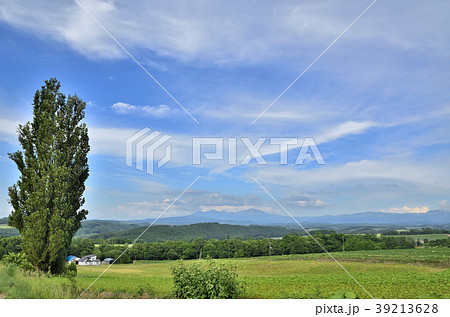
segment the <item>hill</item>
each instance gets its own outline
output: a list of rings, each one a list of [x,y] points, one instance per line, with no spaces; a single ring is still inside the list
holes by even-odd
[[[99,234],[117,231],[130,230],[128,229],[138,228],[143,226],[143,224],[139,224],[126,222],[122,221],[98,220],[88,220],[82,222],[82,227],[77,231],[76,236],[81,237],[87,237],[95,234]]]
[[[0,237],[7,237],[18,236],[19,234],[18,230],[12,227],[10,227],[7,225],[8,221],[8,217],[3,217],[5,218],[0,218]]]
[[[300,229],[289,229],[278,226],[247,226],[233,225],[214,223],[200,223],[196,224],[175,226],[163,225],[157,225],[153,226],[143,234],[140,240],[148,242],[175,241],[183,241],[192,240],[197,238],[212,239],[241,238],[258,237],[281,237],[288,234],[297,233],[301,233]],[[147,226],[124,230],[91,235],[90,240],[116,238],[133,240],[143,232]]]

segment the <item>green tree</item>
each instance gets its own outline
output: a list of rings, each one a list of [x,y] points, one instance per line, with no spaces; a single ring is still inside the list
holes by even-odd
[[[84,238],[80,240],[78,246],[79,249],[77,250],[79,251],[77,255],[80,256],[85,256],[94,253],[95,245],[93,241],[87,238]]]
[[[18,229],[23,239],[22,248],[28,259],[34,266],[43,271],[59,274],[64,271],[64,260],[74,234],[81,226],[81,221],[85,219],[88,211],[80,208],[84,203],[83,193],[85,189],[85,182],[89,173],[87,155],[89,151],[89,142],[87,126],[82,122],[85,115],[85,103],[76,96],[66,96],[59,92],[60,84],[56,79],[49,79],[41,89],[36,91],[33,102],[33,120],[18,128],[18,139],[23,150],[8,155],[15,162],[20,173],[18,182],[9,188],[9,201],[13,208],[8,218],[8,224]]]

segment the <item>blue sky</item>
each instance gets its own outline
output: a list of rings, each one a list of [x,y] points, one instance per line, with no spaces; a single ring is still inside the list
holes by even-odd
[[[295,216],[307,216],[372,211],[397,212],[423,212],[434,209],[449,209],[450,195],[450,89],[450,38],[449,3],[445,1],[378,1],[266,112],[255,123],[251,124],[292,81],[370,5],[371,1],[286,1],[281,4],[270,1],[185,1],[106,1],[79,1],[188,111],[199,123],[193,120],[73,1],[28,1],[0,1],[0,174],[0,217],[8,215],[7,188],[17,180],[18,174],[7,153],[18,149],[16,126],[31,119],[33,93],[53,76],[60,80],[64,94],[77,94],[87,103],[86,118],[91,137],[90,175],[85,196],[90,219],[134,219],[158,216],[199,175],[199,180],[166,212],[165,216],[183,215],[210,209],[236,211],[254,208],[277,214],[284,214],[251,178],[256,178]],[[299,148],[289,149],[289,165],[279,165],[279,156],[270,147],[264,152],[267,165],[257,165],[253,159],[248,165],[229,166],[226,161],[208,161],[196,166],[192,164],[192,137],[249,137],[253,143],[259,138],[293,137],[301,139],[313,136],[327,164],[309,161],[301,165],[293,164]],[[145,127],[171,135],[172,160],[151,175],[125,165],[125,139]],[[239,161],[248,153],[238,139]]]

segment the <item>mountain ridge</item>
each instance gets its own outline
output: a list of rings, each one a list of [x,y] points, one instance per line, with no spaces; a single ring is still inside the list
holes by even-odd
[[[300,217],[294,217],[297,222],[304,223],[329,224],[375,224],[408,225],[429,225],[450,224],[450,211],[431,210],[425,213],[390,213],[369,211],[349,214]],[[158,224],[178,225],[213,222],[228,224],[253,225],[282,225],[295,224],[294,220],[289,216],[270,214],[257,209],[250,209],[241,211],[232,212],[212,210],[196,212],[190,215],[162,218],[158,219]],[[154,218],[137,220],[129,220],[126,222],[135,223],[150,223],[154,221]]]

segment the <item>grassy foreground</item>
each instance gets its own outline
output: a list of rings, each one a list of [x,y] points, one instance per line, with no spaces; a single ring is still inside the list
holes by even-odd
[[[439,298],[450,298],[450,253],[448,248],[431,248],[427,249],[358,251],[332,254],[367,290],[374,298],[417,298],[424,295],[433,295]],[[327,254],[298,255],[216,260],[218,262],[237,266],[237,274],[246,283],[246,298],[330,298],[334,292],[343,289],[354,292],[361,298],[369,297]],[[113,265],[90,289],[82,298],[170,298],[173,285],[169,267],[176,264],[176,261],[138,261],[133,264],[125,265]],[[29,279],[34,298],[39,290],[40,298],[67,298],[72,296],[68,279],[32,276],[20,276],[24,283]],[[78,267],[78,275],[76,283],[79,290],[85,289],[105,270],[106,266],[97,267]],[[0,292],[10,297],[17,297],[17,294],[2,291],[2,276],[6,276],[0,269]],[[188,265],[195,263],[205,264],[205,261],[184,261]]]

